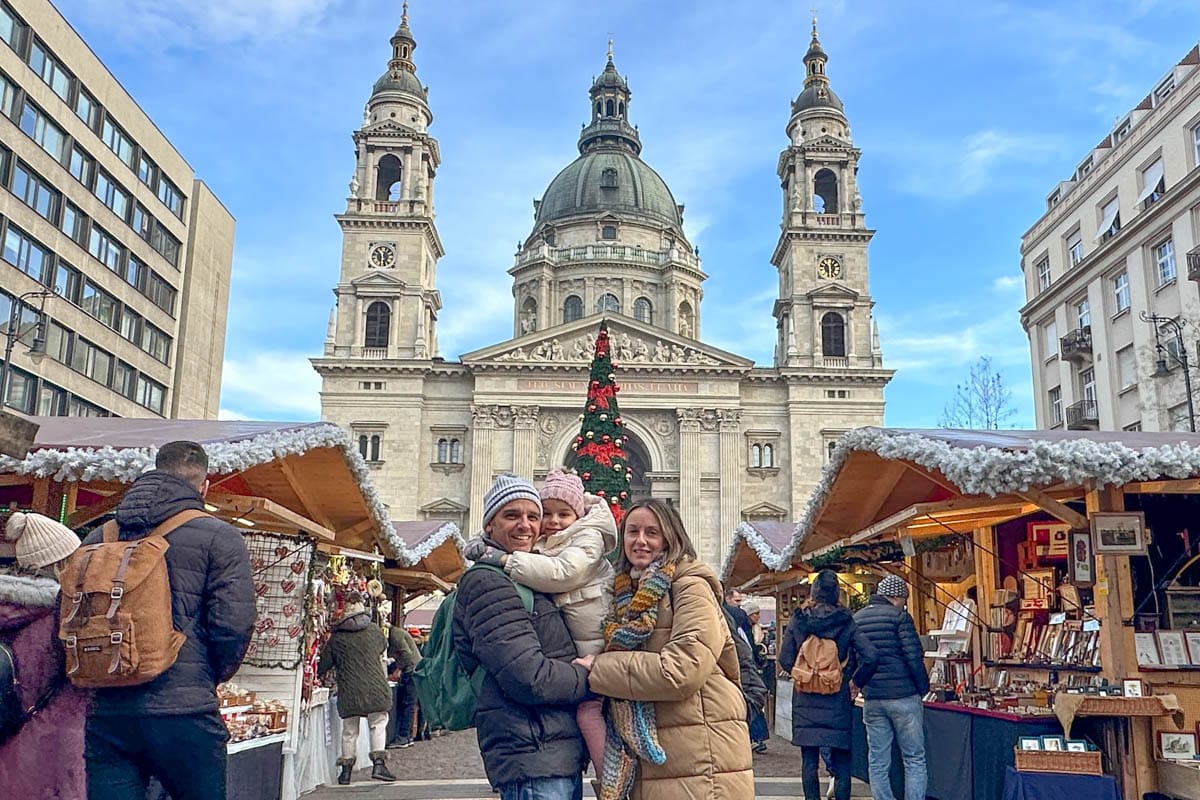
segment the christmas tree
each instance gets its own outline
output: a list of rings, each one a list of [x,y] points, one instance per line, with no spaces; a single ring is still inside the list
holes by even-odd
[[[615,382],[615,365],[612,361],[606,320],[601,322],[591,366],[584,413],[580,415],[581,429],[572,446],[577,455],[575,469],[582,479],[586,491],[606,500],[619,527],[624,512],[632,505],[629,489],[632,475],[623,447],[626,437],[616,398],[619,387]]]

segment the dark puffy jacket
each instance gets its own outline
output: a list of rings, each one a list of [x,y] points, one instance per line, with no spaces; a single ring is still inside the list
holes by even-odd
[[[218,709],[215,686],[233,676],[245,653],[256,617],[255,597],[247,548],[238,530],[219,519],[207,517],[187,522],[166,536],[169,547],[165,555],[172,594],[173,626],[187,637],[173,666],[152,681],[136,686],[95,690],[92,715],[170,715],[208,712]],[[203,510],[204,503],[196,489],[175,475],[155,470],[136,479],[115,511],[122,541],[142,538],[173,514],[187,509]],[[98,529],[88,536],[84,544],[101,542],[102,534]]]
[[[749,706],[761,710],[766,702],[769,692],[762,678],[752,648],[738,635],[736,623],[726,608],[724,615],[738,655],[740,680],[740,688]]]
[[[322,675],[335,668],[337,675],[337,703],[339,716],[343,719],[387,711],[392,707],[392,697],[386,679],[382,658],[387,648],[387,642],[378,625],[372,623],[370,612],[366,610],[343,617],[334,627],[332,634],[321,653],[318,665],[318,674]]]
[[[575,715],[577,705],[588,693],[588,674],[584,668],[570,663],[576,656],[576,648],[563,619],[549,594],[534,593],[533,614],[527,613],[511,579],[495,570],[470,569],[459,582],[454,617],[454,644],[467,671],[482,666],[486,672],[475,712],[477,738],[488,778],[495,787],[533,778],[574,776],[582,771],[586,755]]]
[[[885,596],[871,595],[868,605],[855,614],[854,619],[862,633],[870,640],[879,655],[879,664],[873,679],[864,686],[863,693],[866,700],[895,699],[926,694],[930,688],[923,658],[923,650],[912,619],[906,610],[895,607]]]
[[[851,749],[852,712],[849,685],[852,680],[859,687],[869,684],[876,669],[877,659],[876,650],[859,629],[848,609],[841,606],[818,605],[798,611],[792,615],[779,654],[779,666],[789,673],[795,663],[800,646],[811,635],[836,641],[840,660],[846,663],[839,693],[826,695],[793,691],[792,702],[793,745]]]

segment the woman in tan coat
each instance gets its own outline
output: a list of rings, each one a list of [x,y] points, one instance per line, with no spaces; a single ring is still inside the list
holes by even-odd
[[[592,691],[607,696],[608,739],[600,793],[601,800],[745,800],[755,795],[744,699],[739,687],[739,666],[736,651],[721,611],[721,587],[713,571],[698,559],[676,509],[659,500],[651,499],[637,503],[624,517],[621,528],[621,549],[616,568],[613,609],[605,625],[606,651],[578,660],[591,670],[588,682]]]

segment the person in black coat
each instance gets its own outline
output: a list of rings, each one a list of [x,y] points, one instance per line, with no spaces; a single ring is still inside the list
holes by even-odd
[[[588,694],[588,670],[572,663],[578,653],[561,614],[550,595],[534,592],[533,613],[527,612],[512,581],[503,573],[490,569],[470,569],[459,582],[454,613],[453,641],[463,667],[470,673],[481,666],[485,673],[474,716],[478,742],[488,779],[500,792],[501,800],[515,800],[526,797],[579,798],[586,755],[576,719],[576,707]],[[528,481],[502,474],[484,497],[484,536],[488,545],[507,552],[529,551],[540,530],[540,495]]]
[[[730,613],[725,609],[724,616],[738,655],[741,690],[747,705],[747,716],[753,752],[761,753],[766,751],[769,735],[763,711],[764,706],[769,696],[769,691],[762,678],[751,647],[738,635],[735,621]]]
[[[239,666],[248,646],[257,611],[248,552],[240,532],[227,522],[208,516],[188,521],[165,536],[169,547],[165,555],[170,586],[173,627],[187,636],[173,665],[155,679],[137,686],[96,689],[86,725],[85,746],[89,800],[144,800],[150,775],[158,777],[175,800],[221,800],[226,797],[226,744],[229,734],[218,713],[217,684],[229,680]],[[194,442],[180,441],[164,444],[156,455],[156,469],[139,477],[126,492],[115,513],[122,542],[140,539],[181,510],[204,510],[203,494],[207,491],[208,458],[201,446]],[[99,528],[85,539],[84,546],[102,541]]]
[[[871,681],[877,662],[876,650],[857,628],[849,610],[839,604],[839,589],[837,575],[828,569],[818,573],[812,584],[810,604],[792,615],[779,652],[779,666],[789,673],[795,664],[801,646],[811,635],[837,642],[838,657],[844,664],[842,685],[836,694],[822,694],[794,691],[792,701],[793,744],[802,747],[802,781],[806,800],[820,800],[818,770],[821,747],[829,747],[837,800],[849,800],[850,790],[852,708],[851,683],[860,688]]]

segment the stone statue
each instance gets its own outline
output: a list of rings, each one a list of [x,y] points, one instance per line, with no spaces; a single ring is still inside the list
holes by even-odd
[[[653,360],[657,363],[669,363],[670,359],[670,353],[669,349],[662,340],[657,340],[653,356]]]
[[[617,359],[623,361],[629,361],[632,355],[632,343],[628,333],[622,333],[619,339],[617,349]]]
[[[688,338],[692,338],[692,329],[688,319],[686,316],[680,318],[679,325],[679,335]]]
[[[353,198],[358,198],[361,185],[356,171],[352,176],[352,177],[349,183],[350,196]]]
[[[528,311],[521,315],[520,324],[520,331],[522,335],[528,334],[534,332],[536,329],[536,313],[532,311]]]
[[[564,351],[558,339],[554,338],[551,342],[549,352],[551,360],[560,361],[564,360]]]
[[[636,340],[633,356],[633,361],[638,362],[643,362],[648,361],[650,356],[649,349],[645,342],[640,339]]]
[[[673,363],[683,363],[685,360],[685,353],[682,347],[674,343],[671,347],[671,354],[670,358]]]

